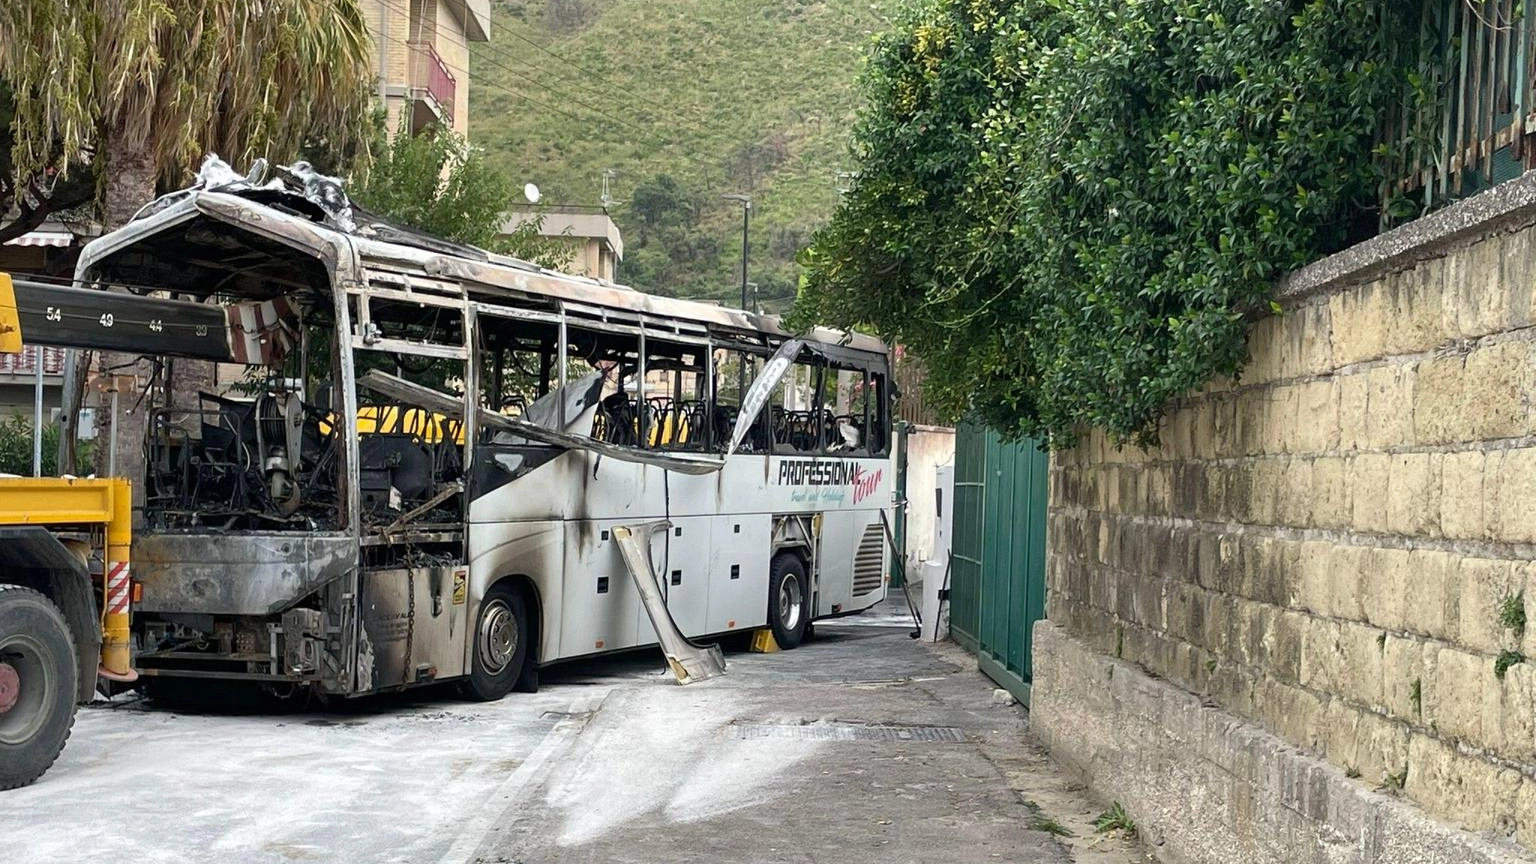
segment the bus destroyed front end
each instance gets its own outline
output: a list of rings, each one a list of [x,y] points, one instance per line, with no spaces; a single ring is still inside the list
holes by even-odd
[[[152,687],[214,678],[258,684],[283,695],[308,689],[345,695],[432,679],[463,616],[419,627],[401,626],[415,605],[452,609],[456,584],[462,589],[462,430],[396,404],[357,405],[352,347],[337,335],[353,332],[345,286],[359,283],[355,247],[359,223],[338,184],[299,166],[240,176],[210,159],[194,188],[159,199],[130,224],[90,244],[81,256],[74,288],[55,288],[64,319],[79,321],[80,344],[143,356],[134,374],[97,377],[128,393],[97,407],[113,427],[136,427],[99,442],[142,491],[134,553],[142,594],[135,625],[139,664]],[[461,670],[448,658],[448,674]]]
[[[348,675],[342,657],[327,653],[327,611],[309,599],[324,596],[329,585],[344,580],[356,567],[357,545],[347,537],[276,533],[210,533],[191,530],[173,533],[147,532],[134,548],[144,595],[140,603],[141,663],[159,674],[208,672],[271,683],[317,683],[330,692],[346,691]]]

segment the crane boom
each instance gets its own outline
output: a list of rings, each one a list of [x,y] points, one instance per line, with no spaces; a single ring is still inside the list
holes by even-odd
[[[228,307],[116,292],[48,284],[0,273],[0,352],[19,351],[22,344],[94,349],[135,353],[145,353],[226,362],[244,362],[241,342]]]

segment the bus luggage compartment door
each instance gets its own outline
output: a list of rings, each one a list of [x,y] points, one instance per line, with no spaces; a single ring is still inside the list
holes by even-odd
[[[618,543],[612,533],[613,529],[637,521],[632,520],[573,520],[565,523],[567,534],[565,548],[560,657],[571,657],[632,647],[651,640],[652,634],[648,627],[643,641],[639,636],[639,622],[644,614],[637,591],[631,580]]]
[[[712,517],[712,549],[709,581],[707,633],[719,633],[759,628],[767,624],[769,570],[772,548],[772,517],[767,514],[743,514]]]
[[[708,516],[675,518],[667,531],[658,531],[651,541],[652,557],[670,615],[678,628],[686,637],[693,638],[708,633],[708,606],[711,554],[711,521]],[[640,637],[645,641],[654,635],[653,626],[642,607],[640,623]]]
[[[360,616],[362,626],[358,691],[363,692],[420,683],[464,674],[465,640],[469,638],[466,621],[467,568],[461,564],[365,571],[362,578]]]

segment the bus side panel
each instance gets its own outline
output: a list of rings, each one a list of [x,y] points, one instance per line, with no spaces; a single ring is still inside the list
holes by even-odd
[[[361,616],[365,650],[371,658],[371,679],[359,682],[358,691],[378,690],[439,678],[456,677],[465,673],[464,641],[468,631],[465,601],[455,602],[456,574],[464,568],[457,566],[365,571],[362,575]]]
[[[712,517],[707,633],[720,633],[766,626],[769,589],[768,583],[772,538],[772,517],[767,514],[744,514]]]
[[[884,599],[889,555],[879,510],[866,509],[853,511],[830,511],[825,514],[821,545],[821,566],[816,615],[822,616],[853,612],[871,607]]]
[[[689,638],[709,633],[708,601],[711,578],[711,519],[707,517],[674,518],[670,530],[657,534],[652,542],[653,555],[657,560],[657,571],[670,614],[680,630]],[[647,644],[655,641],[654,628],[642,606],[639,627],[641,640]]]
[[[633,647],[641,642],[638,623],[643,607],[612,531],[615,527],[633,524],[633,519],[610,520],[573,520],[566,523],[565,572],[563,591],[560,658]],[[654,640],[654,633],[646,632],[647,641]]]
[[[857,540],[851,564],[851,599],[843,611],[852,611],[866,609],[882,601],[886,595],[891,552],[879,510],[865,510],[851,514]]]
[[[564,565],[566,527],[563,521],[513,522],[487,522],[473,522],[469,527],[470,559],[467,616],[469,631],[464,648],[466,664],[472,661],[474,622],[478,621],[480,605],[485,594],[494,583],[507,576],[525,576],[533,583],[543,612],[538,628],[540,636],[538,659],[541,663],[558,659],[561,639],[563,587],[561,578]]]
[[[819,550],[819,578],[815,616],[822,616],[848,611],[852,595],[853,560],[858,538],[856,523],[866,522],[870,513],[857,511],[833,510],[824,513]]]

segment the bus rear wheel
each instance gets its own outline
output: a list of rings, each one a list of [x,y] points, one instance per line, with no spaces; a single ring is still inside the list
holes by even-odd
[[[798,555],[786,552],[774,557],[771,563],[769,585],[768,618],[775,640],[782,649],[791,649],[798,646],[805,637],[810,617],[809,588],[804,566]]]
[[[526,607],[522,594],[509,582],[502,582],[492,587],[482,600],[474,634],[474,646],[470,674],[460,687],[465,696],[483,701],[494,701],[502,698],[514,688],[523,672],[528,654],[528,625]]]
[[[54,763],[68,738],[74,719],[78,675],[73,639],[66,622],[53,603],[36,591],[11,585],[0,585],[0,791],[31,784]]]

